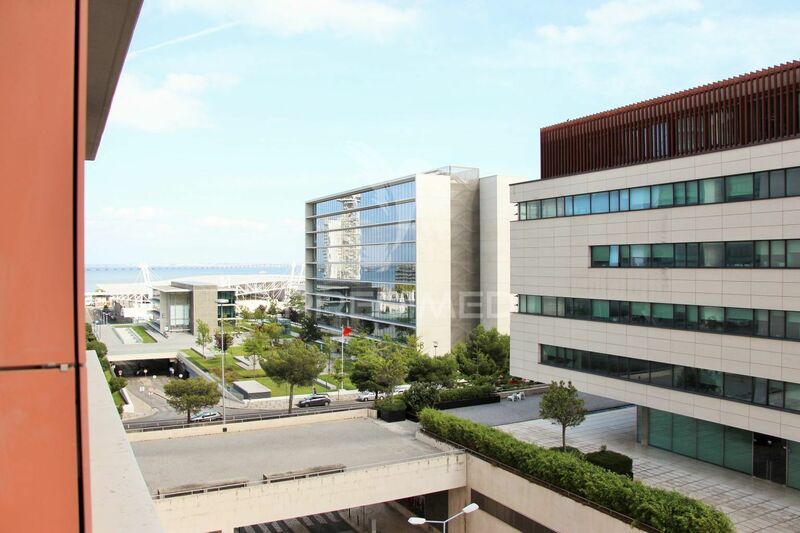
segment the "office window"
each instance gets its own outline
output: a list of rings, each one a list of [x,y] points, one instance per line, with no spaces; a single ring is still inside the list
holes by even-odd
[[[723,178],[712,178],[701,180],[699,184],[699,204],[707,204],[716,203],[724,201],[724,183]]]
[[[794,311],[788,311],[785,313],[786,317],[786,338],[793,340],[800,340],[800,312]]]
[[[725,267],[748,268],[754,267],[754,247],[752,241],[744,241],[740,242],[729,242],[725,243]]]
[[[609,201],[610,199],[610,212],[618,212],[620,209],[620,199],[619,195],[620,191],[616,190],[610,192]]]
[[[800,268],[800,240],[792,239],[794,240],[786,240],[786,266],[789,268]]]
[[[760,268],[765,268],[769,267],[769,255],[770,257],[769,241],[756,241],[754,245],[755,256],[754,259],[754,266]]]
[[[609,267],[620,267],[620,260],[619,245],[610,245],[609,262]]]
[[[541,296],[527,296],[527,312],[531,314],[541,314],[542,308]]]
[[[566,311],[566,302],[571,300],[570,298],[558,297],[557,300],[557,316],[562,317],[567,316]]]
[[[689,268],[697,268],[700,264],[700,260],[699,243],[686,243],[686,266]]]
[[[619,191],[620,211],[628,211],[630,208],[630,204],[629,200],[630,196],[628,189],[623,189]]]
[[[769,176],[769,184],[770,198],[777,198],[785,196],[785,174],[784,170],[776,170],[774,171],[770,171]]]
[[[528,219],[527,210],[528,202],[520,202],[518,205],[518,219],[521,220],[526,220]]]
[[[542,200],[542,218],[551,218],[556,217],[557,212],[556,209],[556,202],[555,198],[548,199]]]
[[[796,168],[786,169],[786,196],[795,196],[800,195],[800,167],[794,167]]]
[[[674,198],[674,205],[681,206],[686,204],[686,183],[682,182],[673,184]]]
[[[542,296],[542,314],[545,316],[557,316],[557,301],[556,297],[552,297]]]
[[[697,392],[718,396],[722,396],[723,386],[722,372],[703,369],[697,369],[698,380],[697,385]]]
[[[725,312],[726,313],[725,330],[727,333],[747,335],[752,335],[754,330],[753,311],[752,309],[735,308],[727,308]]]
[[[655,303],[651,305],[652,319],[652,324],[655,326],[671,328],[673,327],[673,304]]]
[[[575,215],[579,215],[590,214],[591,210],[590,196],[587,194],[582,195],[577,195],[573,197],[573,209]]]
[[[672,414],[667,412],[654,409],[650,409],[649,414],[649,426],[648,439],[649,445],[659,448],[670,450],[672,447]]]
[[[672,370],[673,366],[671,364],[653,361],[650,361],[650,384],[667,387],[672,387]]]
[[[679,268],[683,268],[687,266],[686,249],[686,243],[674,243],[675,264],[674,266]]]
[[[632,267],[646,267],[650,265],[650,260],[651,248],[649,244],[640,244],[636,245],[630,245],[631,255],[630,263]]]
[[[726,190],[725,197],[726,201],[752,200],[754,196],[753,177],[751,174],[743,174],[745,175],[729,176],[725,178],[725,184]]]
[[[767,405],[768,390],[767,385],[768,379],[763,378],[752,377],[753,385],[753,397],[752,399],[753,403],[760,405]]]
[[[750,475],[752,474],[752,432],[728,426],[724,428],[724,466]]]
[[[765,310],[754,310],[755,319],[754,330],[754,334],[758,336],[769,336],[769,311]]]
[[[561,217],[565,216],[564,199],[563,197],[560,197],[556,199],[556,207],[557,217]]]
[[[724,426],[711,422],[697,420],[697,458],[704,461],[721,466],[723,465],[724,433]]]
[[[564,208],[565,216],[572,216],[573,214],[573,198],[570,196],[564,198]]]
[[[610,301],[610,321],[618,323],[628,323],[630,314],[630,306],[629,302],[623,301]]]
[[[686,327],[693,330],[698,329],[699,325],[699,315],[698,306],[694,305],[686,305]]]
[[[609,192],[600,192],[598,193],[592,193],[591,198],[591,209],[592,213],[605,213],[609,212]]]
[[[770,336],[777,338],[785,338],[785,315],[784,311],[780,310],[771,310],[769,322],[770,322]]]
[[[593,373],[600,374],[606,374],[608,371],[608,363],[606,354],[592,352],[589,357],[590,361],[590,369]]]
[[[535,201],[528,202],[528,209],[527,213],[528,215],[528,219],[537,219],[541,218],[541,203],[540,199]]]
[[[521,313],[527,313],[527,299],[528,297],[524,295],[519,295],[518,298],[518,311]]]
[[[609,300],[592,300],[592,318],[595,320],[608,321],[610,317]]]
[[[553,346],[545,345],[541,345],[541,362],[549,364],[556,364],[557,360],[558,351],[557,347]]]
[[[592,255],[592,267],[606,267],[610,266],[610,246],[594,246],[591,251]]]
[[[786,268],[786,259],[785,240],[774,240],[770,242],[770,266],[773,268]]]
[[[650,187],[640,187],[636,188],[630,189],[630,209],[633,210],[649,209],[651,200],[650,195]]]
[[[724,386],[725,398],[730,399],[749,402],[752,402],[753,396],[753,377],[735,374],[730,374],[726,373],[725,375]]]
[[[724,243],[720,242],[705,242],[700,244],[700,267],[708,267],[719,268],[724,266]]]
[[[789,410],[800,411],[800,385],[792,383],[784,383],[784,408]]]
[[[631,302],[630,306],[631,308],[631,316],[630,321],[632,324],[645,325],[650,323],[650,304],[643,302]]]
[[[574,318],[587,320],[591,318],[591,300],[587,299],[574,298],[572,301],[572,313]]]
[[[691,392],[697,390],[698,381],[697,369],[691,367],[679,366],[675,365],[673,369],[673,387],[677,389]]]
[[[675,304],[672,306],[673,310],[673,327],[680,329],[686,329],[686,306],[682,304]]]
[[[768,403],[770,407],[784,408],[784,382],[780,381],[770,380],[768,382]]]
[[[698,185],[698,181],[693,181],[689,182],[686,182],[686,204],[691,205],[698,204],[699,198]]]
[[[696,457],[697,451],[697,422],[695,419],[681,415],[673,414],[672,419],[673,425],[672,429],[673,441],[673,446],[672,451],[690,457]]]
[[[630,249],[630,245],[620,245],[620,267],[631,267]]]
[[[769,172],[758,172],[753,175],[753,199],[764,199],[769,198]]]
[[[699,329],[706,332],[719,333],[723,331],[724,315],[724,308],[720,307],[704,306],[700,306],[700,314]]]
[[[649,382],[649,366],[648,361],[644,360],[630,358],[628,359],[629,367],[629,379],[640,382]]]
[[[651,262],[651,266],[656,267],[672,267],[675,265],[674,248],[672,244],[653,244],[651,248],[652,257]]]
[[[665,184],[663,185],[655,185],[651,187],[651,208],[664,207],[669,207],[673,205],[673,184]]]

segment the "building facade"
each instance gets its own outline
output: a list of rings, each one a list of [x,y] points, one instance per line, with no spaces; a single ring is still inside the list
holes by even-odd
[[[637,437],[640,442],[800,489],[800,158],[799,117],[800,63],[793,63],[574,121],[542,129],[542,180],[512,184],[511,197],[519,212],[511,230],[511,286],[519,305],[512,317],[511,373],[537,381],[570,380],[582,391],[637,404]]]
[[[216,284],[194,281],[173,281],[168,285],[154,286],[151,300],[151,325],[163,334],[171,332],[189,332],[195,335],[198,320],[202,320],[213,329],[219,318],[229,319],[236,316],[236,290],[220,289]],[[217,303],[218,300],[226,300],[226,303]]]
[[[454,167],[439,169],[328,196],[306,203],[306,307],[314,314],[321,326],[335,333],[347,326],[376,338],[388,335],[393,339],[416,334],[430,353],[445,353],[481,321],[508,331],[505,320],[511,305],[508,279],[498,274],[496,264],[486,268],[486,264],[508,254],[509,222],[513,214],[508,202],[508,178],[496,177],[480,178],[478,169]]]

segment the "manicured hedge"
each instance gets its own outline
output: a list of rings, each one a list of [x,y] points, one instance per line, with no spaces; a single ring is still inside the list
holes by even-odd
[[[445,402],[476,399],[487,397],[494,393],[494,387],[491,385],[470,385],[462,387],[441,390],[439,394],[439,402]]]
[[[633,462],[631,458],[623,454],[608,450],[600,450],[602,451],[592,452],[587,454],[583,457],[589,462],[613,472],[633,478]]]
[[[424,429],[521,471],[526,474],[556,486],[635,519],[634,524],[645,524],[664,532],[728,533],[734,531],[733,525],[726,515],[706,504],[675,492],[649,487],[623,476],[617,475],[571,454],[548,450],[532,444],[523,442],[501,431],[432,409],[424,409],[420,414],[420,421]]]

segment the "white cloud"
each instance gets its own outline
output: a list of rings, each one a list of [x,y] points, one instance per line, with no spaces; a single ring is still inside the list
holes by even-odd
[[[151,206],[125,207],[105,206],[101,211],[102,217],[98,220],[110,221],[114,220],[121,221],[148,221],[157,219],[165,216],[169,213],[161,208]]]
[[[209,228],[245,230],[245,231],[262,232],[268,228],[267,224],[249,219],[229,217],[214,215],[209,215],[195,220],[196,225]]]
[[[207,127],[211,125],[211,120],[203,97],[209,89],[228,86],[237,82],[234,78],[220,76],[179,73],[169,73],[162,83],[154,84],[135,74],[126,73],[122,75],[117,88],[110,115],[110,122],[141,130],[158,132]]]
[[[169,10],[192,11],[212,17],[217,20],[239,22],[268,30],[280,34],[294,34],[318,31],[326,31],[345,34],[352,34],[381,39],[411,26],[416,22],[418,15],[414,7],[399,8],[376,0],[301,0],[165,0],[164,6]]]

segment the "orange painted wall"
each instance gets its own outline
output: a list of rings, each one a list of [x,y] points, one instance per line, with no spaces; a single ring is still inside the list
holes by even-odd
[[[78,531],[91,521],[81,511],[81,501],[89,501],[84,465],[88,466],[86,405],[85,400],[82,296],[82,235],[83,108],[85,85],[86,0],[3,0],[0,4],[0,228],[0,403],[5,411],[0,434],[0,527],[4,531]],[[64,370],[45,367],[51,364],[66,365]]]

